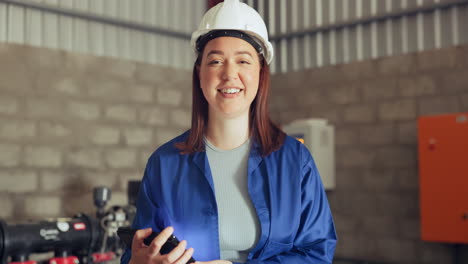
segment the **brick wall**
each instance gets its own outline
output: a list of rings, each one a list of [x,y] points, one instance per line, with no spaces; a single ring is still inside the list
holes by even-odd
[[[336,150],[337,160],[336,189],[328,193],[336,224],[339,240],[336,257],[361,259],[394,263],[454,263],[453,246],[420,241],[417,157],[417,116],[468,111],[468,46],[464,46],[366,61],[274,76],[272,80],[272,99],[271,111],[275,119],[284,124],[298,118],[319,117],[328,118],[336,128]],[[462,250],[465,259],[460,263],[468,263],[468,250],[465,246]]]
[[[129,179],[141,179],[147,158],[157,146],[187,129],[190,123],[191,87],[191,72],[159,67],[140,63],[9,44],[0,44],[0,219],[13,220],[75,215],[79,212],[94,212],[91,189],[102,184],[113,189],[112,204],[127,204],[126,184]]]

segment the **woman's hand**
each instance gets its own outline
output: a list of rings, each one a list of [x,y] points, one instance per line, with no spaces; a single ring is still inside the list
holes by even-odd
[[[147,237],[152,233],[151,228],[143,229],[139,230],[136,232],[132,242],[132,256],[129,263],[132,264],[186,264],[193,254],[194,250],[193,248],[186,249],[187,243],[185,240],[181,241],[177,247],[167,254],[163,255],[160,254],[160,250],[164,244],[172,234],[174,230],[172,227],[167,227],[155,238],[149,246],[146,246],[143,241]]]
[[[193,264],[232,264],[232,262],[224,260],[214,260],[213,261],[203,262],[197,261]]]

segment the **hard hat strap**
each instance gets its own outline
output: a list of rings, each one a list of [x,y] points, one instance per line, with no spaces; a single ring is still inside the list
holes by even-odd
[[[263,50],[262,46],[249,35],[241,31],[235,30],[213,30],[204,35],[199,37],[196,42],[196,49],[200,54],[203,50],[204,46],[211,40],[220,37],[234,37],[239,38],[244,40],[250,44],[256,49],[259,54],[263,54]]]

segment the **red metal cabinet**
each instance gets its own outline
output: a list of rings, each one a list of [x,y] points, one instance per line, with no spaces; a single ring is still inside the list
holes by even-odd
[[[430,241],[456,243],[468,243],[468,113],[420,117],[418,121],[418,136],[420,199],[421,225],[421,235],[423,240]]]

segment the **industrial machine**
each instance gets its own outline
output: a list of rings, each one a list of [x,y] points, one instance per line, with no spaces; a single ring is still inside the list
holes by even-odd
[[[327,190],[331,190],[335,188],[335,150],[334,127],[328,123],[325,119],[305,119],[301,120],[297,120],[287,125],[283,126],[283,130],[289,135],[296,138],[306,146],[312,154],[317,166],[325,189]]]
[[[94,189],[94,202],[97,209],[95,217],[84,214],[78,214],[74,217],[50,219],[36,222],[10,223],[0,220],[0,264],[34,264],[39,263],[29,258],[31,254],[36,253],[53,252],[53,258],[41,262],[51,264],[102,263],[116,259],[123,253],[124,246],[119,239],[116,232],[119,227],[131,225],[136,211],[135,203],[139,182],[129,182],[128,193],[129,205],[121,206],[113,206],[106,210],[106,205],[111,197],[111,190],[105,187],[98,187]]]

